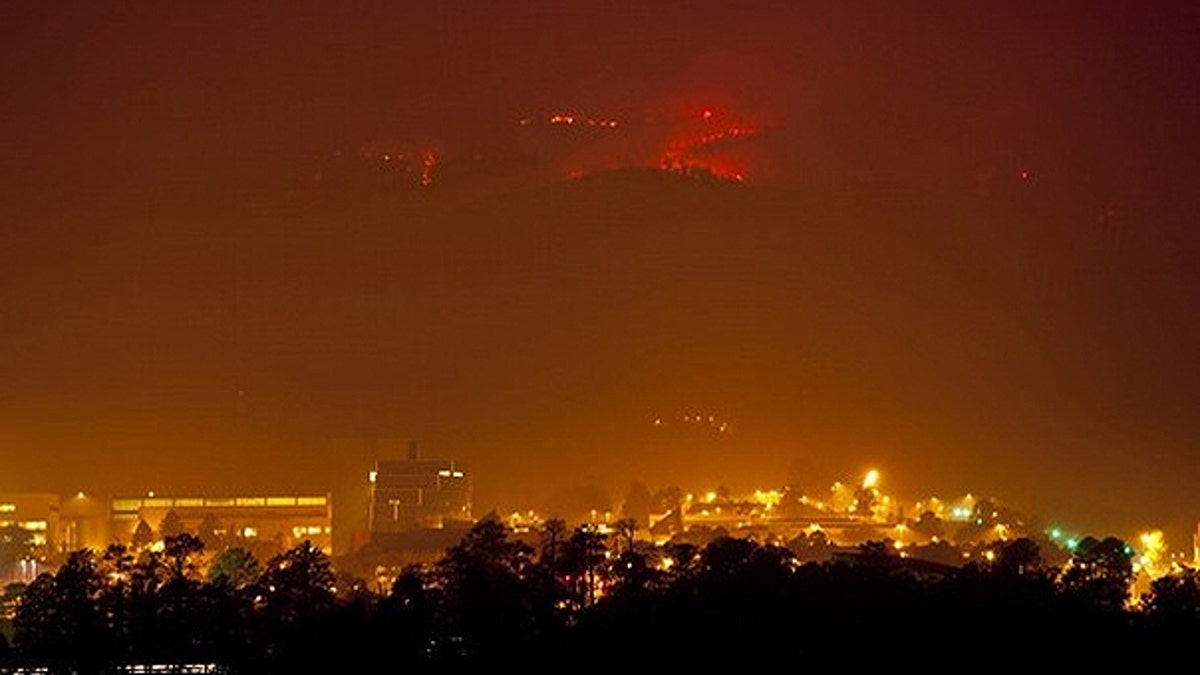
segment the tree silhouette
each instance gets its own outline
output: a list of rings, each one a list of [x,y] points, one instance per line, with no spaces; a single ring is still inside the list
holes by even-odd
[[[931,538],[935,537],[940,539],[945,537],[945,529],[943,521],[939,518],[932,511],[926,510],[920,514],[919,518],[915,521],[910,521],[909,526],[912,530]]]
[[[268,561],[257,583],[265,613],[281,623],[291,623],[313,616],[332,605],[334,597],[333,589],[335,578],[328,556],[306,539],[303,543],[274,556]]]
[[[1180,568],[1151,582],[1149,590],[1140,597],[1141,619],[1140,627],[1145,641],[1142,653],[1158,655],[1162,662],[1185,663],[1194,655],[1195,636],[1200,632],[1200,570],[1193,568]]]
[[[380,607],[380,618],[381,630],[385,632],[399,656],[408,663],[418,663],[430,660],[433,656],[431,646],[440,644],[442,636],[437,633],[438,610],[440,601],[435,590],[428,587],[426,571],[418,565],[407,565],[395,579],[387,597]]]
[[[175,510],[171,509],[166,512],[158,527],[158,533],[160,538],[164,540],[170,537],[177,536],[185,532],[185,528],[181,518]]]
[[[218,552],[223,550],[226,538],[224,535],[225,527],[214,513],[210,512],[205,514],[197,529],[197,535],[202,541],[206,549],[212,552]]]
[[[162,554],[147,559],[156,560],[161,569],[158,575],[161,580],[153,598],[154,610],[154,640],[145,645],[156,660],[167,662],[193,662],[204,654],[208,640],[204,638],[211,627],[206,621],[207,598],[201,591],[201,585],[197,577],[197,567],[194,560],[204,549],[203,542],[195,535],[184,533],[165,538]]]
[[[54,575],[42,574],[26,589],[14,620],[15,639],[25,654],[58,670],[73,670],[97,673],[111,658],[114,644],[99,611],[97,601],[103,582],[98,573],[97,561],[91,550],[72,551]]]
[[[0,593],[0,612],[3,612],[3,616],[10,617],[15,615],[17,607],[21,600],[22,596],[29,584],[22,582],[12,582],[5,584]]]
[[[635,480],[631,485],[620,510],[623,517],[631,519],[641,528],[649,527],[650,515],[652,510],[653,498],[649,491],[643,483]]]
[[[247,549],[240,547],[232,547],[224,550],[213,558],[207,570],[207,581],[212,584],[232,589],[242,589],[252,582],[259,574],[259,562]]]
[[[682,506],[684,499],[684,494],[682,489],[677,486],[669,486],[658,490],[652,495],[652,509],[657,512],[664,513],[678,509]]]
[[[162,654],[165,640],[170,639],[164,634],[166,626],[160,619],[161,589],[169,576],[162,552],[147,547],[139,552],[128,572],[128,583],[122,585],[126,628],[124,632],[129,641],[125,647],[130,656],[137,659],[157,659]]]
[[[635,542],[635,536],[638,529],[638,521],[632,518],[621,518],[613,525],[617,535],[624,545],[623,553],[633,553]]]
[[[182,581],[191,579],[195,577],[197,570],[195,559],[205,548],[203,541],[195,535],[184,533],[164,538],[163,558],[167,567],[168,581]]]
[[[853,496],[854,500],[851,508],[851,512],[871,515],[878,501],[878,492],[873,488],[861,486],[854,491]]]
[[[486,519],[477,523],[456,546],[450,548],[436,566],[435,574],[442,589],[450,640],[461,646],[461,656],[470,659],[507,660],[528,640],[536,627],[533,622],[534,613],[528,607],[530,586],[525,576],[532,564],[532,549],[522,542],[509,539],[507,528],[497,520]]]
[[[597,593],[600,570],[604,562],[607,551],[606,541],[607,536],[594,527],[589,525],[576,528],[566,545],[564,564],[571,581],[574,596],[579,606],[590,606],[595,603]]]
[[[254,586],[258,624],[262,633],[260,649],[268,664],[258,667],[277,672],[329,671],[333,666],[329,661],[334,658],[333,652],[314,652],[311,645],[343,633],[344,626],[335,619],[335,575],[327,554],[307,541],[270,557]]]
[[[718,577],[731,575],[747,562],[758,545],[748,539],[721,536],[713,540],[705,546],[701,553],[701,563],[704,574],[709,577]]]
[[[643,553],[630,549],[620,553],[612,563],[612,568],[614,580],[614,596],[619,596],[623,599],[631,599],[640,600],[659,585],[661,577],[659,572],[650,566],[648,556]]]
[[[559,517],[546,520],[541,530],[541,548],[539,556],[539,561],[553,570],[557,568],[557,564],[561,554],[561,549],[566,539],[567,527],[565,521]]]
[[[134,548],[140,550],[150,545],[154,540],[154,532],[150,525],[143,519],[140,519],[133,533],[131,543]]]
[[[1141,599],[1142,610],[1153,625],[1160,629],[1169,626],[1179,632],[1190,632],[1200,628],[1200,570],[1192,568],[1182,568],[1152,581],[1149,589]]]
[[[791,540],[787,542],[787,547],[794,553],[798,562],[825,562],[831,559],[833,547],[824,531],[816,530],[808,534],[801,532]]]
[[[336,574],[329,558],[309,542],[272,557],[256,577],[254,559],[246,549],[229,549],[212,560],[205,582],[198,579],[196,562],[203,542],[188,533],[165,539],[162,548],[138,553],[116,544],[101,552],[73,551],[54,574],[44,574],[4,599],[15,611],[11,661],[0,651],[0,665],[33,666],[54,672],[105,673],[129,664],[215,663],[233,673],[329,672],[344,669],[369,672],[383,650],[398,671],[525,666],[536,669],[609,648],[661,656],[663,665],[711,666],[710,644],[723,639],[739,644],[787,644],[797,662],[815,666],[836,658],[867,666],[886,655],[862,650],[863,638],[883,626],[893,643],[917,650],[937,640],[939,656],[958,660],[999,639],[1034,653],[1062,654],[1053,666],[1110,665],[1111,649],[1080,649],[1063,640],[1071,632],[1142,655],[1184,658],[1200,625],[1200,571],[1182,569],[1153,582],[1137,610],[1125,606],[1132,566],[1130,550],[1117,538],[1083,540],[1063,572],[1044,566],[1036,540],[1020,539],[994,544],[995,559],[956,566],[937,565],[902,559],[887,540],[866,542],[855,554],[799,565],[792,550],[717,533],[702,549],[680,540],[656,550],[617,534],[611,556],[600,529],[582,525],[563,541],[566,527],[550,526],[539,559],[497,519],[479,522],[434,565],[405,567],[382,598],[350,573]],[[804,551],[815,535],[791,543]],[[758,665],[751,648],[743,665]]]
[[[1129,585],[1133,574],[1131,557],[1132,549],[1123,541],[1114,537],[1107,537],[1102,540],[1088,536],[1079,542],[1070,561],[1060,577],[1060,584],[1068,594],[1101,609],[1112,611],[1121,610],[1129,598]]]
[[[897,566],[899,558],[891,540],[868,540],[858,546],[858,562],[866,567],[886,569],[891,569]]]
[[[992,566],[997,573],[1014,576],[1024,576],[1041,574],[1043,567],[1040,546],[1031,539],[1023,537],[1001,544],[998,548],[995,560]]]
[[[106,582],[99,591],[97,605],[101,613],[105,618],[114,638],[118,645],[117,650],[125,654],[129,653],[132,636],[130,592],[130,582],[134,567],[134,557],[128,548],[120,544],[111,544],[103,551],[98,566],[98,575]]]
[[[670,561],[666,568],[668,579],[673,582],[688,578],[699,569],[700,551],[697,546],[689,542],[670,542],[664,546],[664,560]]]
[[[64,659],[71,648],[71,637],[58,618],[63,612],[53,574],[43,573],[31,582],[24,590],[13,621],[15,642],[26,656],[32,660],[56,664],[59,659]]]

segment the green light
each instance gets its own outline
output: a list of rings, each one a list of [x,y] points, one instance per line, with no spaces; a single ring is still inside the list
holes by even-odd
[[[1054,528],[1050,530],[1050,535],[1052,539],[1058,539],[1062,536],[1062,532],[1058,528]]]
[[[1077,540],[1073,538],[1068,538],[1065,544],[1066,548],[1070,550],[1074,550],[1078,544]]]

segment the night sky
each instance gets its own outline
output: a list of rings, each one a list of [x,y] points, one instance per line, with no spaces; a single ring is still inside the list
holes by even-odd
[[[777,2],[264,3],[8,2],[0,13],[0,491],[325,491],[337,437],[388,436],[418,439],[428,455],[459,458],[474,467],[477,508],[563,507],[594,486],[618,500],[633,479],[688,489],[823,486],[880,467],[884,490],[905,498],[983,494],[1087,533],[1127,536],[1152,525],[1166,529],[1170,548],[1187,551],[1200,511],[1200,236],[1196,233],[1200,172],[1200,11],[1194,3]],[[716,181],[651,170],[675,152]]]

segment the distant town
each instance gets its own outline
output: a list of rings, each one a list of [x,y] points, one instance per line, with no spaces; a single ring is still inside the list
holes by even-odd
[[[883,545],[899,559],[956,567],[973,561],[990,562],[1004,543],[1024,538],[1038,543],[1048,563],[1065,564],[1085,536],[1112,534],[1072,532],[989,498],[966,494],[953,499],[902,500],[885,493],[883,475],[875,468],[856,478],[834,482],[824,494],[810,495],[790,486],[735,495],[722,486],[697,494],[674,486],[653,490],[635,481],[614,511],[591,509],[578,513],[541,513],[535,510],[477,513],[472,501],[472,472],[456,459],[426,457],[416,440],[368,439],[358,453],[381,449],[398,451],[358,468],[356,480],[343,478],[327,492],[314,494],[158,494],[98,496],[84,490],[74,494],[0,493],[1,581],[25,585],[44,572],[53,572],[71,552],[86,549],[101,551],[115,544],[133,551],[161,550],[166,539],[187,533],[201,540],[208,559],[236,547],[263,561],[300,545],[310,545],[331,557],[341,569],[383,590],[405,565],[434,563],[482,520],[498,521],[516,538],[537,546],[548,527],[583,528],[603,537],[622,538],[660,552],[682,543],[701,547],[722,536],[789,549],[800,562],[826,562],[870,544]],[[1162,532],[1152,529],[1129,541],[1134,597],[1155,579],[1198,563],[1200,546],[1188,553],[1168,551]]]

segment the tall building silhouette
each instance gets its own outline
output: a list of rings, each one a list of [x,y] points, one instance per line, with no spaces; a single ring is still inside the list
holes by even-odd
[[[401,459],[379,459],[369,476],[370,506],[368,517],[371,536],[401,533],[419,529],[441,529],[451,525],[470,522],[472,515],[471,492],[471,475],[463,464],[452,459],[422,459],[417,442],[409,441],[406,457]]]

